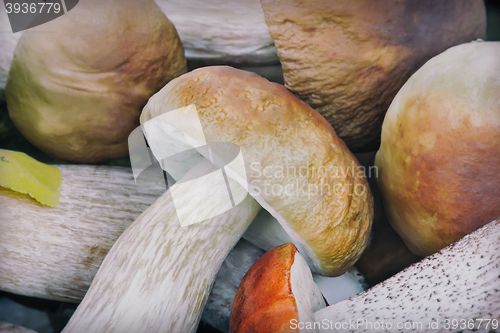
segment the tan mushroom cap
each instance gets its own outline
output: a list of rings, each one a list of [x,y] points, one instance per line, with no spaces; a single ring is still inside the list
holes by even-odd
[[[399,92],[388,111],[383,124],[381,146],[375,161],[379,171],[379,183],[387,213],[393,226],[413,252],[420,255],[428,255],[457,240],[500,215],[500,101],[500,42],[473,42],[451,48],[430,60],[411,77]]]
[[[329,120],[339,135],[352,149],[359,149],[369,144],[376,144],[384,114],[392,99],[409,76],[428,59],[451,46],[484,37],[486,26],[484,1],[456,0],[437,1],[429,0],[414,0],[410,1],[386,0],[331,1],[319,0],[261,0],[266,20],[282,64],[286,86],[300,96]]]
[[[181,43],[174,27],[152,0],[138,2],[133,0],[81,0],[76,7],[63,16],[23,32],[16,49],[7,84],[6,93],[9,114],[17,129],[34,145],[43,151],[59,159],[82,163],[92,163],[124,157],[128,152],[128,135],[138,124],[138,119],[142,108],[150,97],[170,80],[185,71],[185,60]]]
[[[249,183],[256,187],[273,215],[277,218],[315,271],[327,275],[340,275],[356,261],[366,245],[373,215],[373,202],[367,182],[355,159],[324,118],[282,86],[271,82],[255,74],[222,66],[199,68],[172,81],[151,99],[141,116],[141,123],[166,112],[192,104],[196,105],[207,142],[229,142],[238,145],[242,151]]]

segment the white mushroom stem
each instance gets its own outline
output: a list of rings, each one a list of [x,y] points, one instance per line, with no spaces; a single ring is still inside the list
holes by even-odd
[[[402,325],[409,331],[447,331],[443,325],[447,322],[451,324],[451,320],[473,320],[474,328],[487,332],[486,321],[479,327],[479,318],[500,320],[500,285],[499,281],[500,265],[500,221],[494,221],[434,255],[430,256],[361,294],[350,299],[325,308],[315,313],[316,323],[328,323],[323,328],[328,328],[329,323],[347,325],[352,321],[359,322],[354,331],[373,332],[373,325],[379,325],[377,332],[401,330],[397,325]],[[331,326],[325,332],[334,331],[336,326]],[[391,330],[387,325],[393,325]],[[382,322],[387,326],[380,326]]]
[[[261,208],[249,195],[238,205],[227,212],[205,222],[182,227],[177,220],[176,209],[169,190],[164,194],[139,217],[118,239],[104,260],[85,297],[63,332],[81,332],[85,331],[100,332],[189,332],[195,331],[214,279],[224,259],[237,242]],[[192,193],[178,193],[177,200],[188,202],[192,199]],[[197,214],[197,207],[192,207],[192,214]]]
[[[139,187],[135,185],[130,169],[121,167],[74,165],[58,165],[63,177],[60,202],[56,208],[50,208],[38,205],[34,200],[7,190],[0,190],[0,290],[27,296],[67,302],[80,302],[84,296],[102,261],[113,244],[127,227],[164,192],[165,188],[160,184],[147,184]],[[241,279],[252,264],[262,255],[263,251],[245,241],[241,241],[226,259],[218,275],[203,315],[203,320],[213,326],[223,331],[227,331],[231,303]]]
[[[8,75],[9,70],[13,59],[15,49],[18,41],[21,36],[22,32],[13,33],[10,24],[7,14],[5,10],[0,10],[0,44],[2,47],[0,53],[0,97],[2,97],[5,87]]]
[[[105,332],[191,332],[195,331],[216,275],[223,261],[260,210],[260,206],[248,195],[238,204],[231,209],[206,221],[185,226],[181,225],[178,216],[179,202],[183,210],[184,218],[188,221],[197,220],[199,216],[210,216],[213,208],[209,205],[201,207],[191,191],[175,191],[175,202],[172,195],[175,185],[162,195],[118,238],[101,265],[87,293],[64,330],[66,332],[81,332],[86,331]],[[214,185],[210,177],[201,177],[196,190],[201,190]],[[234,189],[237,184],[229,178],[229,186]],[[195,175],[198,170],[195,168],[191,170]]]
[[[206,62],[257,63],[277,63],[278,61],[275,48],[264,19],[264,15],[259,0],[235,0],[231,1],[219,0],[206,1],[202,0],[155,0],[159,6],[176,27],[185,48],[187,58]]]
[[[27,296],[67,302],[81,302],[102,261],[112,245],[126,228],[164,191],[163,185],[153,184],[138,187],[134,183],[130,169],[121,167],[74,165],[59,165],[63,178],[60,204],[54,208],[43,207],[28,197],[6,190],[0,190],[0,290]],[[228,331],[231,304],[242,277],[256,260],[263,254],[262,250],[242,239],[225,260],[217,276],[202,316],[202,320],[223,332]],[[312,274],[330,305],[362,291],[362,281],[356,270],[352,269],[340,277],[324,277],[316,274]],[[270,229],[279,224],[267,215],[261,213],[258,217],[267,216]]]
[[[60,165],[63,177],[59,206],[52,208],[41,206],[26,196],[0,188],[0,289],[18,294],[55,300],[78,302],[82,298],[105,255],[122,232],[165,190],[152,184],[141,187],[136,187],[130,170],[121,167],[69,165]]]

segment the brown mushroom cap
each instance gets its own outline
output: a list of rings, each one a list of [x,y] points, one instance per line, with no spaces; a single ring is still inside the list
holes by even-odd
[[[232,306],[230,325],[230,332],[235,333],[242,333],[246,332],[261,333],[273,332],[274,333],[295,332],[293,325],[294,321],[307,319],[311,320],[313,312],[325,306],[324,302],[318,288],[314,283],[311,273],[295,247],[288,243],[273,249],[262,256],[249,270],[241,282]],[[296,290],[302,287],[304,291]]]
[[[371,195],[363,173],[358,172],[356,160],[322,117],[280,85],[271,83],[257,75],[227,67],[207,67],[186,74],[170,82],[150,99],[141,116],[151,148],[155,150],[162,143],[151,139],[167,138],[178,125],[189,127],[187,137],[194,145],[221,142],[237,145],[252,191],[232,208],[197,224],[199,216],[214,212],[210,202],[226,197],[223,192],[237,184],[232,177],[227,177],[229,185],[218,193],[210,193],[211,177],[202,177],[201,186],[185,191],[178,191],[177,182],[141,215],[117,240],[102,263],[85,297],[66,327],[64,332],[79,332],[86,330],[195,332],[211,286],[224,259],[255,217],[263,204],[277,217],[300,249],[304,251],[311,266],[324,274],[340,274],[355,262],[366,245],[373,213]],[[274,185],[303,185],[312,184],[339,185],[338,190],[311,192],[285,192]],[[263,165],[278,168],[292,166],[309,172],[277,175],[264,172]],[[149,125],[173,118],[179,121],[174,124],[167,122],[155,138],[147,129]],[[193,124],[195,120],[204,133],[203,138],[194,139],[190,133]],[[182,203],[181,207],[188,222],[197,219],[186,226],[181,225],[176,202]],[[299,259],[303,271],[310,273],[306,261]],[[309,304],[298,301],[297,306],[307,308]],[[200,187],[208,190],[201,194],[197,192]],[[185,110],[191,110],[191,116],[186,116]],[[260,190],[259,196],[253,189]]]
[[[239,146],[244,160],[248,182],[258,189],[260,196],[266,201],[267,209],[282,225],[315,271],[325,275],[340,275],[358,259],[367,242],[373,216],[373,200],[365,177],[356,160],[323,117],[280,85],[270,82],[255,74],[223,66],[213,66],[198,69],[173,80],[151,99],[141,115],[141,123],[166,112],[192,104],[196,106],[207,142],[228,142]]]
[[[500,108],[499,104],[500,96],[500,42],[474,42],[453,47],[430,60],[412,76],[398,93],[388,111],[383,124],[381,146],[376,158],[376,164],[379,170],[379,183],[388,216],[395,229],[414,253],[421,255],[428,255],[457,240],[500,215]]]
[[[76,7],[61,17],[24,32],[17,46],[6,89],[7,102],[10,116],[15,125],[28,140],[40,149],[60,159],[76,162],[92,163],[126,156],[128,151],[128,135],[138,124],[138,119],[142,108],[150,97],[171,79],[185,72],[185,62],[182,46],[174,27],[152,0],[138,2],[133,0],[117,1],[81,0]]]
[[[451,46],[485,36],[486,19],[483,1],[457,0],[436,1],[430,0],[399,1],[395,0],[330,1],[318,0],[261,0],[266,20],[283,68],[286,86],[299,95],[331,122],[337,133],[352,149],[359,149],[370,143],[375,146],[384,114],[392,99],[409,76],[428,59]]]

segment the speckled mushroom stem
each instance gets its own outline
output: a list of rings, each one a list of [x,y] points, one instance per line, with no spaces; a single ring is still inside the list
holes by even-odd
[[[407,330],[422,331],[451,331],[443,326],[447,321],[450,325],[452,320],[473,320],[476,329],[487,330],[485,321],[480,328],[478,319],[500,319],[500,297],[499,284],[500,262],[500,221],[497,220],[472,233],[454,244],[410,267],[358,296],[315,312],[316,321],[331,323],[348,323],[353,320],[362,322],[356,331],[371,332],[373,325],[380,325],[381,321],[387,324],[376,332],[395,331],[399,325],[415,325]],[[326,325],[322,332],[334,331],[335,327]],[[439,325],[434,327],[428,325]]]

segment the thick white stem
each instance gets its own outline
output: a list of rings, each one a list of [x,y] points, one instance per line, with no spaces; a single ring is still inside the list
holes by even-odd
[[[368,332],[373,331],[373,325],[380,325],[376,332],[401,331],[397,325],[405,325],[407,331],[448,331],[444,325],[447,323],[451,325],[453,320],[472,320],[474,328],[487,332],[484,320],[480,328],[478,319],[500,319],[500,293],[499,289],[500,257],[500,221],[494,221],[438,253],[423,260],[359,295],[316,312],[315,317],[317,322],[333,323],[332,327],[322,326],[325,332],[335,330],[335,323],[347,325],[353,320],[361,323],[354,330]],[[382,322],[387,325],[381,327]]]
[[[260,206],[249,196],[230,211],[204,222],[183,227],[179,225],[170,192],[166,192],[152,205],[121,235],[104,260],[85,297],[63,332],[191,332],[195,331],[215,277],[224,259],[259,211]],[[187,202],[190,198],[178,198]],[[197,207],[192,207],[195,215]]]
[[[275,48],[267,27],[259,0],[234,0],[230,1],[218,0],[205,1],[201,0],[156,0],[158,5],[169,19],[174,23],[182,41],[188,59],[198,60],[207,63],[219,63],[223,62],[253,64],[278,63]]]
[[[122,232],[165,190],[152,184],[140,188],[135,185],[131,172],[128,168],[101,166],[60,165],[63,177],[60,204],[55,208],[42,207],[26,196],[16,194],[11,191],[0,189],[0,289],[6,291],[23,295],[63,301],[77,302],[82,298],[105,255]]]
[[[13,33],[7,14],[5,10],[0,10],[0,45],[2,45],[2,48],[0,52],[0,98],[3,98],[2,94],[3,95],[9,71],[12,61],[14,55],[14,51],[18,41],[21,36],[22,32]]]

